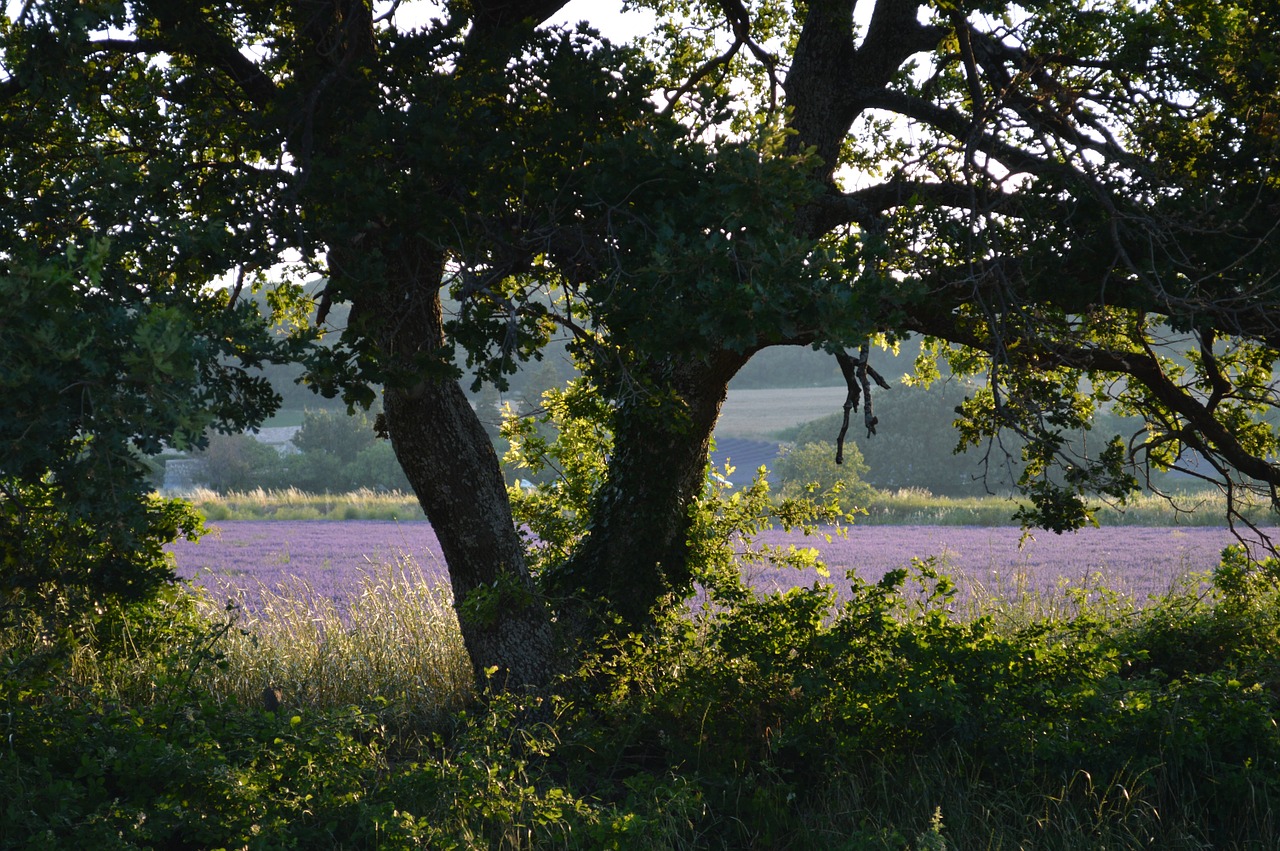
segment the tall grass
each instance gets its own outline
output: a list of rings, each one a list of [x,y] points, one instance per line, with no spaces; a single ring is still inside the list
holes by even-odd
[[[379,706],[379,714],[402,728],[429,728],[470,700],[472,672],[447,587],[430,584],[419,567],[406,555],[395,562],[372,566],[362,577],[359,593],[344,611],[296,576],[280,587],[259,589],[252,609],[242,605],[233,612],[232,627],[216,645],[221,663],[204,670],[200,685],[219,698],[253,706],[262,700],[264,689],[276,689],[284,709],[330,709],[346,705]],[[205,618],[217,619],[221,610],[206,597],[201,597],[197,608]]]
[[[414,494],[363,490],[347,493],[310,494],[293,488],[285,490],[256,490],[248,492],[221,494],[201,488],[186,497],[211,521],[258,520],[382,520],[403,521],[426,520]],[[919,488],[877,492],[865,507],[866,513],[858,516],[857,523],[882,525],[1011,526],[1011,519],[1019,504],[1017,499],[1003,496],[953,497],[938,496]],[[1148,493],[1131,498],[1125,506],[1100,505],[1098,519],[1103,526],[1223,526],[1226,521],[1226,498],[1215,490],[1166,498]],[[1252,522],[1271,526],[1276,520],[1265,504],[1244,504],[1242,514]]]
[[[371,565],[362,575],[359,593],[340,611],[332,599],[316,592],[307,581],[294,577],[281,586],[257,588],[253,605],[246,607],[247,589],[224,607],[198,587],[180,586],[146,609],[105,619],[79,641],[61,643],[44,635],[38,625],[18,625],[0,631],[0,662],[59,656],[61,664],[50,696],[96,693],[121,704],[148,705],[167,699],[166,690],[195,688],[219,705],[262,708],[265,688],[278,690],[282,709],[327,711],[348,706],[370,707],[399,728],[430,729],[472,698],[472,668],[460,634],[449,589],[428,578],[409,555],[395,561]]]
[[[405,557],[369,569],[359,597],[344,612],[302,580],[263,591],[253,610],[224,610],[197,591],[175,593],[146,611],[122,618],[76,649],[72,664],[37,688],[17,683],[18,658],[41,643],[34,631],[0,630],[0,757],[0,847],[142,847],[557,848],[1036,849],[1280,847],[1276,810],[1280,746],[1274,732],[1280,605],[1275,573],[1243,572],[1211,594],[1186,585],[1150,609],[1092,583],[1050,599],[1017,585],[990,588],[955,615],[909,596],[892,608],[870,587],[856,616],[833,631],[805,608],[803,590],[625,640],[547,711],[528,713],[509,695],[478,707],[449,595]],[[280,689],[283,711],[263,711],[266,687]]]
[[[186,496],[209,521],[262,520],[376,520],[403,521],[424,520],[425,516],[415,495],[397,492],[377,492],[366,489],[340,494],[313,494],[292,488],[284,490],[262,490],[223,494],[206,489],[199,489]]]

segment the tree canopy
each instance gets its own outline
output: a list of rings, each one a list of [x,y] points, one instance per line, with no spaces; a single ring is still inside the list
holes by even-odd
[[[496,666],[513,685],[543,683],[554,668],[554,625],[577,637],[613,624],[641,628],[656,606],[691,591],[690,508],[704,490],[708,443],[729,379],[760,349],[786,344],[824,348],[839,358],[867,432],[894,428],[874,414],[875,344],[923,335],[922,379],[944,358],[954,373],[985,376],[985,387],[962,405],[962,439],[980,442],[1008,429],[1023,436],[1025,520],[1063,531],[1089,521],[1092,498],[1124,499],[1148,464],[1165,469],[1194,452],[1226,487],[1255,486],[1276,501],[1275,364],[1280,63],[1274,53],[1280,18],[1265,0],[1038,2],[911,0],[641,2],[659,22],[637,45],[613,45],[588,27],[543,27],[563,0],[485,0],[429,6],[436,17],[418,28],[403,25],[404,4],[337,0],[240,0],[226,3],[27,0],[4,18],[0,178],[17,203],[5,207],[3,260],[56,257],[95,234],[111,237],[110,268],[192,292],[223,275],[241,284],[291,256],[328,276],[318,321],[336,301],[352,306],[337,345],[312,352],[308,379],[320,391],[366,405],[382,385],[385,430],[439,537],[477,675]],[[563,558],[530,574],[493,447],[458,383],[460,354],[482,382],[498,382],[557,334],[571,336],[571,349],[602,400],[613,444],[580,540]],[[1145,430],[1083,458],[1067,440],[1106,398],[1145,420]]]

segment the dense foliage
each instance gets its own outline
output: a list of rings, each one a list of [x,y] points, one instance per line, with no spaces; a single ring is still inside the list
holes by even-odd
[[[820,585],[759,597],[741,586],[740,534],[769,498],[760,492],[712,498],[700,523],[708,606],[665,621],[649,639],[630,638],[608,647],[561,683],[552,702],[492,696],[487,705],[457,712],[470,681],[455,619],[427,587],[370,585],[340,641],[311,637],[318,614],[306,597],[277,599],[273,614],[228,624],[224,612],[179,594],[125,608],[66,666],[36,669],[21,662],[38,636],[12,627],[0,632],[0,726],[6,769],[0,773],[0,848],[36,847],[663,848],[929,849],[970,847],[1240,849],[1274,846],[1280,755],[1277,715],[1278,562],[1251,563],[1238,549],[1226,552],[1207,593],[1195,582],[1143,607],[1096,589],[1046,617],[995,599],[974,619],[951,613],[952,584],[929,563],[894,572],[874,586],[853,581],[850,601],[831,612],[831,591]],[[259,693],[264,674],[281,686],[282,706],[266,711]],[[406,680],[425,640],[441,655]],[[753,558],[794,561],[794,553],[757,551]]]
[[[281,452],[250,435],[211,435],[206,446],[194,456],[204,464],[199,482],[219,493],[294,489],[313,494],[353,492],[357,490],[410,492],[410,488],[388,442],[377,438],[374,417],[362,408],[351,414],[339,410],[311,409],[304,412],[302,424],[289,443],[292,451]]]
[[[1276,496],[1278,437],[1265,416],[1275,405],[1277,248],[1276,18],[1268,0],[959,4],[922,0],[641,3],[657,21],[634,45],[613,44],[588,27],[544,26],[565,0],[448,3],[419,27],[404,16],[412,3],[288,0],[87,2],[29,0],[3,17],[0,181],[15,202],[1,210],[4,262],[47,261],[109,235],[111,273],[142,284],[138,305],[153,291],[183,294],[202,316],[201,289],[222,278],[234,292],[278,276],[271,306],[284,317],[307,317],[298,278],[323,272],[314,323],[327,329],[335,302],[351,307],[333,342],[307,357],[307,382],[356,406],[373,403],[379,385],[392,449],[438,535],[460,609],[464,634],[479,676],[495,665],[515,684],[545,685],[562,656],[555,635],[644,630],[694,589],[691,509],[704,487],[709,440],[730,379],[762,348],[802,345],[834,353],[867,432],[892,430],[871,404],[882,388],[873,346],[922,337],[921,380],[944,359],[954,375],[981,379],[961,408],[960,440],[995,447],[1015,433],[1022,521],[1062,531],[1091,521],[1099,498],[1126,500],[1148,470],[1191,465],[1235,494],[1242,485]],[[497,385],[559,335],[590,380],[614,447],[575,544],[535,583],[489,433],[457,379]],[[1144,423],[1136,436],[1100,436],[1083,451],[1070,440],[1108,400]],[[251,422],[260,408],[247,398],[238,409]]]
[[[241,428],[268,414],[276,399],[266,382],[247,373],[243,365],[254,365],[277,348],[252,314],[229,304],[225,293],[201,293],[162,285],[153,288],[112,266],[112,251],[105,242],[92,242],[58,260],[22,262],[0,254],[0,295],[10,310],[0,322],[0,390],[5,399],[0,434],[0,622],[22,617],[44,618],[49,630],[113,600],[144,600],[173,575],[161,547],[178,536],[199,534],[200,520],[187,506],[153,497],[142,456],[158,452],[163,444],[185,447],[201,444],[206,428]]]

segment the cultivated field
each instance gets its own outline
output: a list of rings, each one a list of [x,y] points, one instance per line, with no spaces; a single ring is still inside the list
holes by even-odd
[[[1208,527],[1172,528],[1117,527],[1085,530],[1060,536],[1045,532],[1025,541],[1014,527],[862,526],[850,528],[845,536],[804,536],[773,531],[760,537],[760,543],[818,548],[829,569],[830,577],[761,565],[747,568],[752,584],[765,591],[829,581],[840,591],[848,589],[847,572],[873,583],[889,570],[910,565],[913,558],[933,558],[941,568],[953,573],[967,598],[1025,596],[1060,597],[1064,587],[1095,588],[1102,584],[1138,601],[1164,593],[1188,574],[1213,569],[1223,548],[1236,541],[1227,529]],[[233,521],[214,524],[213,532],[200,542],[180,542],[172,546],[181,575],[213,590],[220,600],[231,598],[251,609],[258,607],[263,591],[304,581],[313,596],[345,609],[368,573],[409,559],[429,582],[448,583],[435,536],[428,524],[369,521],[341,522]]]
[[[718,436],[757,439],[773,439],[778,431],[840,411],[846,397],[846,390],[841,387],[820,387],[814,388],[739,390],[730,390],[716,430]]]

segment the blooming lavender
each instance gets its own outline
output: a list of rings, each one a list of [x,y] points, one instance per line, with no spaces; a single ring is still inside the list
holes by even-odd
[[[837,591],[849,584],[842,579],[851,571],[860,579],[873,583],[891,569],[910,566],[914,559],[932,559],[968,593],[979,591],[1006,597],[1012,594],[1049,596],[1067,587],[1106,587],[1139,601],[1167,592],[1190,575],[1211,570],[1218,564],[1223,548],[1239,542],[1229,529],[1218,527],[1118,527],[1088,528],[1060,535],[1044,531],[1026,534],[1018,527],[956,526],[853,526],[842,536],[833,536],[831,541],[773,530],[756,539],[767,544],[809,546],[819,549]],[[757,589],[771,591],[812,584],[815,577],[791,569],[751,566],[747,577]]]
[[[1228,529],[1209,527],[1110,527],[1057,535],[1043,531],[1027,537],[1016,527],[898,526],[852,526],[845,536],[809,536],[775,530],[760,535],[761,543],[817,547],[830,572],[826,580],[812,572],[752,565],[745,569],[751,585],[766,592],[824,581],[846,590],[848,571],[867,581],[876,581],[887,571],[930,556],[957,579],[962,589],[1051,595],[1067,585],[1104,585],[1140,600],[1164,592],[1188,574],[1213,569],[1223,548],[1237,541]],[[210,534],[197,543],[181,541],[171,545],[179,575],[209,589],[217,599],[234,599],[252,609],[263,587],[272,590],[302,579],[316,596],[332,601],[342,611],[359,588],[363,570],[412,558],[428,579],[448,580],[435,535],[428,524],[381,521],[227,521],[214,524]]]
[[[436,538],[429,524],[386,521],[228,521],[210,525],[210,533],[198,542],[179,541],[168,547],[176,559],[178,575],[208,589],[217,600],[231,600],[252,610],[258,606],[262,589],[273,590],[305,582],[313,595],[331,600],[340,612],[345,611],[352,596],[359,593],[362,576],[372,568],[411,559],[428,580],[448,581]]]

